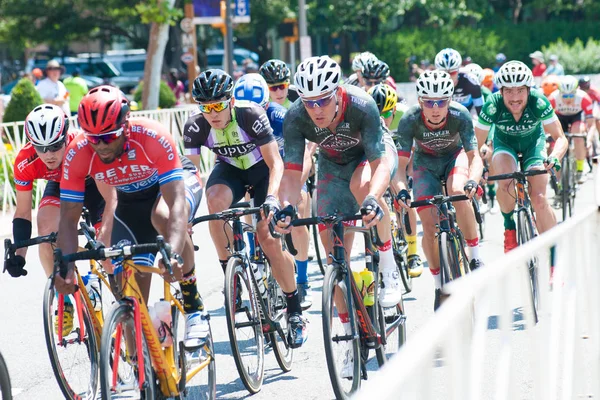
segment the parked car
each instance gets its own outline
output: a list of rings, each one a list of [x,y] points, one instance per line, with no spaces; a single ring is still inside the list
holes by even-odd
[[[143,79],[145,63],[147,57],[145,49],[134,49],[130,50],[109,50],[103,55],[96,53],[86,53],[78,54],[78,57],[85,58],[103,59],[110,62],[118,71],[120,76],[134,77],[140,80]]]
[[[89,89],[103,84],[103,79],[93,76],[83,75],[79,76],[84,79]],[[7,95],[9,95],[13,88],[18,83],[21,78],[9,82],[2,86],[2,92]],[[61,77],[61,81],[72,75],[69,74],[63,74]]]
[[[219,68],[224,69],[224,49],[206,49],[207,65],[207,69],[214,68]],[[249,50],[242,48],[235,48],[233,52],[234,58],[239,69],[241,69],[243,61],[248,58],[252,59],[255,63],[259,64],[259,58],[258,54]]]

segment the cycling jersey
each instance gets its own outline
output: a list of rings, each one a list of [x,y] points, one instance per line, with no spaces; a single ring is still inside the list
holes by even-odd
[[[248,101],[237,101],[231,111],[231,122],[223,129],[212,128],[202,113],[193,114],[185,124],[183,138],[186,155],[199,155],[201,146],[205,146],[217,154],[217,159],[230,164],[240,169],[248,169],[263,159],[259,148],[275,140],[268,116],[263,108],[256,104]]]
[[[594,88],[591,88],[586,91],[586,92],[593,102],[598,103],[600,103],[600,91]]]
[[[549,100],[557,116],[571,116],[583,113],[587,119],[593,117],[593,103],[591,98],[583,91],[578,88],[573,98],[564,98],[561,94],[559,90],[555,90],[549,97]]]
[[[346,85],[355,86],[359,87],[360,86],[357,74],[355,72],[348,77],[344,83]]]
[[[452,101],[449,106],[445,124],[434,131],[425,124],[420,106],[416,105],[409,108],[401,120],[396,138],[396,144],[399,156],[410,157],[414,139],[415,145],[415,167],[420,156],[426,156],[430,159],[437,157],[442,158],[456,153],[463,148],[468,152],[477,149],[477,141],[473,129],[472,118],[469,112],[464,106]]]
[[[396,109],[393,120],[388,128],[394,138],[397,134],[397,133],[400,121],[402,117],[409,108],[407,104],[405,103],[398,102],[396,105],[395,109]]]
[[[480,84],[477,82],[476,78],[471,75],[464,72],[458,72],[458,80],[454,89],[453,100],[461,104],[470,110],[475,108],[477,113],[479,113],[483,104],[483,98]]]
[[[19,152],[14,163],[14,179],[16,191],[31,191],[33,188],[33,182],[37,179],[42,179],[50,181],[60,181],[62,173],[63,164],[53,170],[49,170],[45,163],[40,159],[31,143],[27,143]],[[69,132],[67,135],[67,145],[76,137],[76,132]]]
[[[287,112],[287,108],[272,101],[271,101],[266,111],[274,136],[278,144],[279,150],[281,155],[283,156],[283,124],[284,118]]]
[[[481,89],[483,100],[484,103],[488,101],[492,94],[492,91],[486,87],[485,86],[481,86]]]
[[[125,143],[126,148],[120,156],[108,164],[102,162],[83,134],[78,136],[68,146],[63,163],[63,175],[60,187],[61,201],[76,202],[83,202],[85,182],[85,177],[89,175],[95,180],[103,182],[116,188],[119,194],[134,195],[144,193],[156,195],[158,187],[175,180],[183,180],[183,173],[182,162],[176,151],[177,147],[171,135],[161,123],[145,118],[129,118],[128,139]],[[151,191],[147,189],[156,189]]]
[[[386,154],[383,140],[384,132],[383,123],[380,117],[375,101],[363,90],[357,87],[343,85],[337,95],[338,107],[342,117],[333,133],[327,128],[318,128],[311,119],[302,102],[295,102],[288,111],[284,123],[284,144],[286,169],[302,170],[306,140],[317,143],[319,147],[320,155],[319,159],[324,158],[338,164],[343,165],[366,156],[370,163]]]

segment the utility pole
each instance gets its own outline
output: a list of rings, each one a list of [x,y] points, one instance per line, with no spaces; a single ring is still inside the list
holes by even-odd
[[[193,83],[196,77],[197,61],[197,51],[196,30],[196,26],[193,21],[194,19],[194,10],[192,2],[184,4],[184,12],[185,18],[181,21],[180,25],[183,32],[182,39],[182,43],[184,50],[182,57],[182,61],[187,64],[188,80],[188,90],[191,99],[191,94],[193,87]]]
[[[305,0],[298,0],[299,11],[298,9],[299,32],[300,58],[302,61],[312,55],[311,44],[311,39],[307,32],[307,26],[306,7]]]
[[[224,64],[229,75],[233,76],[234,72],[233,61],[233,37],[232,14],[232,0],[222,0],[225,4],[225,24],[226,30],[224,52]]]

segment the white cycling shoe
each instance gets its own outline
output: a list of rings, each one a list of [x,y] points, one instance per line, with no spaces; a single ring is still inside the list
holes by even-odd
[[[402,283],[398,271],[394,269],[390,271],[386,271],[382,272],[382,289],[380,290],[379,299],[381,306],[385,308],[392,307],[399,303],[402,297],[402,291],[401,287]]]

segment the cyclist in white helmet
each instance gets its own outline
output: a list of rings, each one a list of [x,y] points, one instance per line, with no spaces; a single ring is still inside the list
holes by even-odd
[[[352,64],[352,70],[355,72],[346,80],[345,84],[350,84],[354,86],[365,87],[365,80],[363,76],[362,71],[367,62],[372,61],[376,62],[378,59],[373,53],[369,52],[362,52],[354,57]]]
[[[494,174],[502,174],[511,173],[517,170],[517,152],[523,155],[523,169],[560,169],[559,161],[564,155],[568,144],[559,121],[549,101],[542,92],[532,88],[533,84],[533,76],[531,70],[521,61],[510,61],[502,65],[495,77],[495,84],[500,90],[491,97],[484,105],[474,129],[483,151],[487,149],[486,142],[491,125],[495,126],[491,164]],[[541,234],[556,225],[556,216],[546,200],[546,189],[548,182],[548,174],[528,177],[531,202],[536,213],[536,225]],[[515,197],[511,180],[498,181],[497,199],[504,218],[504,251],[508,252],[517,246],[516,225],[514,217]],[[546,132],[556,141],[551,155],[546,155]]]
[[[407,188],[405,171],[409,161],[414,139],[415,145],[413,164],[413,188],[415,199],[419,201],[443,193],[442,179],[446,181],[447,195],[465,194],[471,198],[475,193],[483,170],[483,164],[478,152],[477,142],[473,129],[473,120],[465,107],[451,100],[455,88],[450,75],[442,71],[426,71],[416,80],[418,103],[407,110],[400,123],[397,138],[399,161],[398,175],[400,182],[400,197],[410,198]],[[438,308],[443,298],[439,258],[436,253],[435,233],[438,216],[435,206],[417,208],[423,227],[422,247],[434,278],[435,290],[434,311]],[[456,202],[457,221],[465,238],[469,250],[470,268],[475,269],[483,265],[479,255],[479,241],[474,213],[470,204],[466,202]],[[410,202],[400,204],[407,208]]]
[[[483,104],[483,100],[481,88],[481,84],[474,76],[469,74],[464,71],[460,71],[462,64],[462,58],[458,51],[451,48],[447,48],[440,51],[435,58],[435,65],[438,70],[446,71],[451,76],[454,86],[453,100],[461,104],[471,111],[479,114]]]

